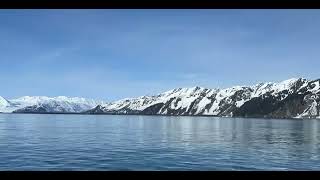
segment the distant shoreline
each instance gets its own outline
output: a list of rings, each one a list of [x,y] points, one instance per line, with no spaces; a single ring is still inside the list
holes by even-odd
[[[60,112],[54,113],[31,113],[33,112],[27,113],[14,113],[0,112],[0,114],[38,114],[40,115],[44,114],[63,115],[97,115],[101,116],[104,115],[108,115],[131,116],[156,116],[175,117],[206,117],[225,118],[231,118],[238,119],[236,118],[254,119],[277,119],[281,120],[282,119],[301,120],[312,120],[312,119],[316,120],[320,120],[320,118],[291,118],[293,117],[283,118],[265,117],[228,117],[212,115],[174,115],[156,114],[125,114],[107,113],[99,113],[95,114],[83,113],[58,113]]]

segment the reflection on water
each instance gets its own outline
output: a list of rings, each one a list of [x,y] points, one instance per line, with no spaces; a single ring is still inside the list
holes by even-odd
[[[292,120],[227,118],[207,117],[123,116],[63,115],[0,114],[0,170],[66,170],[70,169],[83,170],[204,170],[270,170],[274,169],[283,170],[320,170],[319,120]]]

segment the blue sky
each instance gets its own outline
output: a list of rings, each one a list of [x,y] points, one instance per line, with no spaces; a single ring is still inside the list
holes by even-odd
[[[315,10],[0,10],[0,81],[2,82],[0,96],[8,98],[13,98],[25,95],[68,96],[77,96],[97,99],[112,100],[123,98],[157,93],[178,87],[186,87],[201,86],[211,88],[218,87],[222,88],[237,85],[250,85],[263,81],[279,81],[295,77],[303,77],[311,79],[319,78],[320,56],[320,10]]]

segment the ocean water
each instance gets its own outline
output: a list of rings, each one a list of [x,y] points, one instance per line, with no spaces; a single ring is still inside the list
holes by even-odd
[[[0,170],[100,170],[104,171],[113,170],[320,170],[320,120],[252,119],[205,117],[181,117],[147,116],[87,115],[56,115],[34,114],[0,114]]]

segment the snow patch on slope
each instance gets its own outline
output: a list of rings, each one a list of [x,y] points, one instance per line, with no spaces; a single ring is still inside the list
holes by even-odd
[[[272,89],[276,92],[274,93],[279,92],[290,89],[299,79],[300,78],[293,78],[286,80],[279,83],[275,83],[272,88]]]
[[[198,102],[198,107],[196,113],[197,114],[199,114],[206,106],[207,105],[212,102],[211,101],[211,100],[206,97],[204,97],[204,99],[203,97],[199,103]]]
[[[243,100],[237,101],[236,102],[236,107],[240,107],[248,100],[241,99]]]
[[[306,109],[305,108],[304,112],[297,116],[297,118],[310,117],[314,117],[318,115],[317,102],[315,101],[313,101],[310,106]]]
[[[314,93],[318,93],[320,90],[320,88],[319,81],[314,82],[312,83],[315,87],[309,90],[310,92]]]
[[[221,108],[222,101],[224,101],[224,104],[229,104],[229,105],[233,104],[233,100],[229,97],[232,97],[237,92],[241,90],[246,91],[245,87],[241,86],[233,86],[235,87],[223,89],[217,92],[215,99],[211,107],[208,111],[203,114],[208,115],[218,115],[221,111],[220,106]],[[243,99],[234,102],[236,106],[239,106],[243,104],[250,99],[248,97],[247,99]]]

